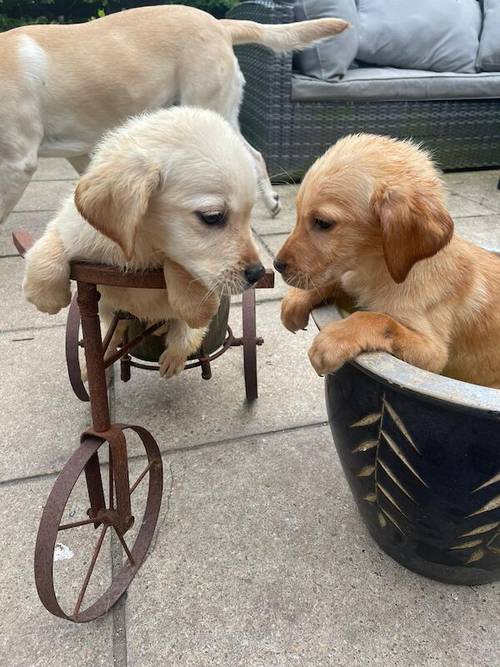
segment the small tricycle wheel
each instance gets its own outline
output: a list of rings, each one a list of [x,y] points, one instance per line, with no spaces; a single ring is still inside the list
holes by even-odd
[[[54,615],[76,622],[85,622],[95,619],[108,611],[126,590],[145,558],[154,533],[160,509],[163,483],[161,455],[156,442],[148,431],[138,426],[121,426],[116,430],[123,441],[124,458],[120,458],[125,474],[117,475],[118,459],[114,457],[112,440],[87,434],[83,436],[81,445],[73,454],[59,475],[44,507],[37,537],[35,552],[35,580],[39,596],[44,606]],[[71,534],[77,540],[83,561],[81,573],[85,572],[82,585],[73,578],[69,579],[67,571],[57,570],[65,586],[70,585],[76,604],[61,605],[59,578],[54,576],[54,561],[60,560],[57,554],[70,549],[57,540],[71,541]],[[145,465],[133,484],[129,484],[127,448],[121,432],[129,428],[138,435],[146,453]],[[110,550],[102,549],[107,530],[116,537],[115,544],[121,553],[118,562],[114,559],[114,567],[103,567],[103,561],[110,558]],[[131,513],[125,526],[120,518],[118,508],[120,494],[124,493],[123,481],[125,477],[125,495]],[[77,481],[83,475],[78,487],[83,491],[77,503],[78,511],[64,512]],[[101,584],[100,577],[89,601],[89,583],[96,570],[100,558],[100,567],[106,574],[106,584]],[[108,464],[103,466],[99,458],[105,448],[108,443]],[[138,499],[144,494],[142,523],[137,511]],[[148,485],[143,486],[144,493],[131,497],[147,477]],[[127,532],[135,522],[133,545]],[[89,548],[89,543],[95,542],[94,549]],[[66,514],[70,519],[61,521]],[[103,474],[107,480],[103,485]],[[72,564],[68,561],[68,569]]]
[[[257,372],[257,348],[256,325],[256,311],[255,288],[250,288],[243,293],[242,306],[242,333],[245,388],[246,396],[247,400],[252,401],[258,397]]]

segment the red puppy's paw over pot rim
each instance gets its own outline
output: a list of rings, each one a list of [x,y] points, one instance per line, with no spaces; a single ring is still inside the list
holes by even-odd
[[[472,585],[500,580],[500,391],[450,379],[416,368],[385,353],[366,353],[325,378],[326,400],[330,426],[337,451],[360,513],[371,535],[383,550],[400,563],[415,572],[446,583]],[[319,329],[343,316],[335,306],[325,306],[314,311],[313,316]]]

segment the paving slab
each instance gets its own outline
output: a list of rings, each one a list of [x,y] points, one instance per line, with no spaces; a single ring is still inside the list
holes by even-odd
[[[38,167],[33,177],[33,181],[62,180],[75,180],[78,176],[76,171],[66,159],[54,158],[41,158]]]
[[[30,233],[35,240],[41,237],[47,224],[54,215],[55,211],[31,211],[27,212],[12,212],[4,223],[0,227],[0,257],[4,255],[16,255],[17,253],[12,241],[12,233],[18,230],[22,230]]]
[[[57,209],[66,197],[72,193],[77,182],[76,180],[50,180],[46,181],[32,181],[26,189],[23,195],[15,207],[14,211],[37,211]]]
[[[187,371],[170,380],[165,380],[156,372],[132,370],[132,378],[127,384],[117,381],[115,389],[116,397],[116,420],[144,426],[150,430],[164,452],[179,447],[192,447],[204,442],[236,437],[252,433],[270,431],[322,421],[326,419],[322,382],[310,365],[306,352],[315,334],[315,326],[311,324],[308,331],[294,335],[284,329],[279,318],[279,303],[258,303],[257,310],[258,335],[264,336],[265,343],[258,350],[259,397],[252,405],[245,402],[242,348],[232,348],[213,363],[213,378],[209,381],[202,380],[198,369]],[[241,310],[237,307],[232,307],[230,323],[236,336],[241,334]]]
[[[327,426],[251,438],[165,457],[166,491],[155,549],[129,590],[127,605],[129,666],[173,664],[192,667],[208,665],[258,667],[300,665],[396,665],[492,665],[498,662],[498,625],[500,621],[500,600],[498,584],[479,588],[446,586],[411,573],[380,552],[363,527],[342,474]]]
[[[23,329],[50,327],[65,324],[68,310],[64,309],[55,315],[49,315],[38,311],[35,306],[25,301],[22,292],[22,284],[24,273],[24,260],[20,256],[0,258],[0,332]]]
[[[497,212],[500,212],[500,192],[497,188],[498,181],[500,177],[500,170],[481,170],[472,172],[458,172],[445,175],[445,180],[450,191],[466,197]]]
[[[282,209],[278,216],[272,219],[259,198],[258,198],[252,213],[251,223],[253,228],[259,235],[263,235],[275,233],[283,233],[291,231],[295,223],[295,197],[298,190],[298,185],[279,185],[274,187],[280,197]]]
[[[54,480],[48,479],[37,481],[28,481],[13,485],[0,485],[0,543],[2,547],[2,557],[0,563],[0,663],[6,667],[45,667],[50,664],[59,667],[77,667],[102,665],[108,667],[113,664],[112,645],[112,616],[110,615],[89,624],[74,624],[52,616],[43,607],[38,598],[33,577],[33,560],[35,540],[42,509]],[[75,557],[79,556],[77,547],[73,546]],[[55,563],[56,570],[61,563]]]
[[[2,397],[0,443],[0,480],[16,479],[59,471],[78,445],[81,432],[90,424],[88,404],[80,402],[72,393],[67,375],[64,352],[64,328],[32,330],[26,332],[0,334],[0,374],[2,378]]]

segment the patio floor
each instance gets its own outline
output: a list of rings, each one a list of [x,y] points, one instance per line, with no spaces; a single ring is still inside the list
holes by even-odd
[[[314,335],[314,327],[294,336],[281,327],[278,307],[284,288],[278,276],[276,290],[262,290],[258,297],[258,330],[266,340],[258,355],[260,398],[252,405],[245,404],[241,349],[232,349],[214,364],[212,381],[204,382],[195,370],[167,382],[138,370],[127,385],[117,379],[110,395],[115,420],[141,424],[153,433],[163,453],[165,477],[164,496],[154,548],[124,598],[105,618],[82,626],[53,618],[39,603],[33,580],[33,550],[41,509],[58,472],[78,444],[79,434],[89,423],[88,406],[74,398],[67,381],[64,358],[64,314],[45,317],[21,299],[23,260],[16,256],[10,238],[11,230],[23,228],[38,236],[62,197],[70,192],[76,175],[66,161],[45,160],[14,212],[0,230],[0,372],[2,379],[0,463],[0,664],[8,666],[206,666],[267,666],[385,665],[493,666],[499,664],[500,586],[460,587],[439,584],[405,570],[380,551],[363,528],[341,470],[327,424],[322,382],[309,366],[306,351]],[[497,170],[446,175],[457,232],[489,247],[500,247],[500,192],[496,191]],[[294,186],[280,187],[284,210],[276,220],[269,220],[259,204],[252,224],[267,267],[294,223]],[[237,299],[229,320],[237,333],[242,327]]]

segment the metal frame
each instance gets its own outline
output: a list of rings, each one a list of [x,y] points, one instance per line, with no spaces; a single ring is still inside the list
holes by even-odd
[[[133,347],[162,324],[150,326],[144,333],[125,345],[106,361],[105,352],[119,319],[115,317],[106,336],[102,339],[98,306],[99,298],[98,285],[165,289],[163,271],[126,273],[112,267],[76,262],[71,264],[70,277],[77,283],[77,291],[69,310],[66,337],[66,351],[71,385],[77,397],[90,403],[92,426],[81,435],[81,442],[57,478],[43,510],[35,547],[35,582],[40,599],[48,611],[57,616],[77,623],[90,621],[106,613],[124,593],[145,559],[155,531],[161,504],[163,485],[162,459],[158,444],[150,433],[142,426],[111,423],[108,396],[108,371],[118,359],[122,365]],[[58,599],[54,583],[54,551],[59,533],[93,526],[99,535],[73,609],[69,612],[63,609]],[[264,342],[255,335],[255,289],[248,289],[243,296],[243,337],[235,338],[230,329],[222,347],[211,355],[203,356],[186,367],[202,366],[202,377],[210,377],[210,363],[232,346],[243,346],[247,398],[257,398],[256,346]],[[89,596],[88,587],[108,531],[113,532],[122,548],[122,563],[112,569],[111,585],[94,600],[84,604]],[[85,478],[89,505],[86,515],[67,523],[61,523],[68,501],[77,482],[83,474]],[[147,464],[131,485],[125,433],[128,429],[138,434],[144,448]],[[131,496],[146,479],[148,483],[145,512],[134,543],[129,544],[127,534],[135,520]],[[81,379],[81,370],[78,355],[80,326],[82,330],[88,378],[88,392]],[[23,231],[12,235],[19,253],[23,256],[33,243],[31,236]],[[108,448],[107,484],[103,482],[103,467],[98,456]],[[272,287],[274,282],[273,272],[267,272],[257,287]],[[143,367],[129,358],[124,369],[130,378],[130,366]]]

